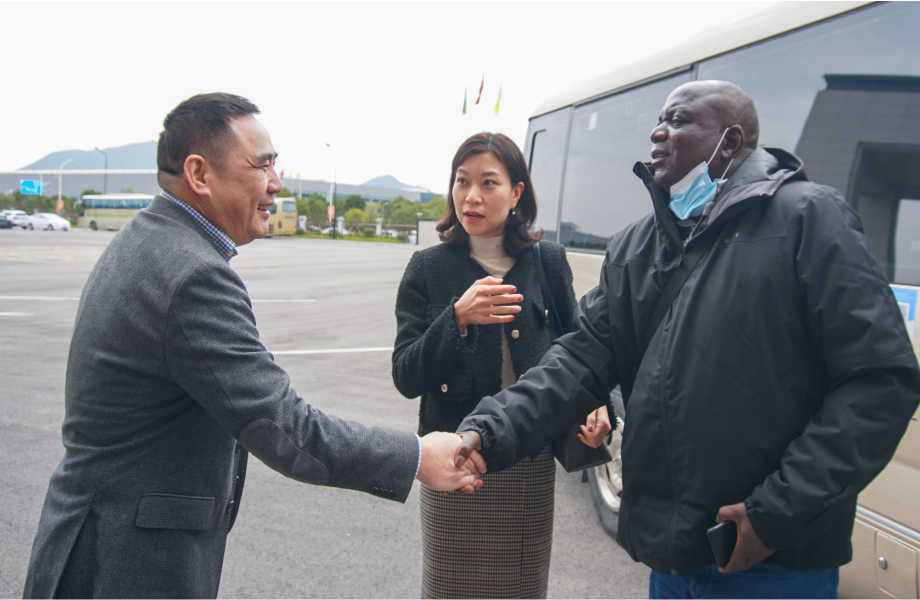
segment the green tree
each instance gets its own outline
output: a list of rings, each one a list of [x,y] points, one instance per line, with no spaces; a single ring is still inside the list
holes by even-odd
[[[364,214],[364,210],[360,208],[352,208],[347,210],[344,215],[346,222],[350,224],[352,228],[354,228],[363,221]]]
[[[436,196],[427,203],[421,203],[421,209],[423,213],[423,217],[428,218],[441,219],[445,214],[447,207],[447,200],[441,196]]]
[[[306,216],[308,221],[312,224],[318,226],[325,224],[327,220],[327,203],[324,195],[316,193],[312,193],[307,198],[296,201],[298,213]]]
[[[412,224],[416,222],[417,218],[417,213],[421,211],[418,203],[412,202],[401,196],[397,196],[393,201],[385,206],[384,213],[385,220],[391,223],[406,224]]]
[[[366,201],[362,196],[358,195],[349,195],[345,200],[344,205],[344,209],[346,212],[353,208],[357,208],[363,211],[366,206]]]
[[[287,188],[283,187],[281,191],[275,194],[275,196],[281,198],[288,197],[292,197],[293,195]]]

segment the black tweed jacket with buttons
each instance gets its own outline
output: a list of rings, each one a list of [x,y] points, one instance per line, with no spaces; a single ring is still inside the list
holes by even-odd
[[[398,330],[392,359],[393,377],[396,388],[407,398],[421,397],[418,434],[423,435],[433,431],[454,431],[484,396],[493,395],[500,391],[502,366],[501,327],[505,328],[516,378],[535,365],[551,345],[552,332],[532,251],[521,256],[504,278],[504,284],[514,285],[523,297],[522,309],[510,324],[468,325],[466,338],[461,338],[455,317],[453,305],[472,284],[489,275],[469,254],[467,246],[455,244],[441,244],[415,253],[407,267],[400,285],[396,305]],[[570,323],[575,305],[572,276],[562,245],[541,240],[540,245],[546,276],[562,323]]]

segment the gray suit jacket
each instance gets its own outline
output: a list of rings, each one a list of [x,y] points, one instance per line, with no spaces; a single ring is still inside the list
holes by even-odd
[[[158,197],[115,237],[93,270],[80,301],[69,356],[65,390],[66,414],[63,429],[64,457],[51,479],[34,542],[23,596],[27,597],[217,597],[226,538],[239,508],[248,451],[275,470],[301,482],[363,491],[404,502],[412,486],[418,461],[418,443],[415,434],[365,426],[321,413],[298,396],[286,374],[260,342],[246,287],[191,216],[165,198]]]

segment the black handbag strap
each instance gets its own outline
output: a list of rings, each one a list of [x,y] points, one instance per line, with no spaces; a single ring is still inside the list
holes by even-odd
[[[648,349],[651,340],[680,291],[692,272],[703,256],[709,253],[715,245],[720,237],[719,232],[706,232],[712,235],[711,241],[707,243],[698,243],[682,255],[679,261],[677,269],[671,277],[665,287],[640,342],[640,361]]]
[[[538,276],[541,286],[544,306],[551,316],[553,326],[556,332],[555,338],[560,337],[566,333],[566,329],[563,328],[561,320],[556,310],[551,291],[549,287],[544,268],[539,241],[532,246],[532,248]]]

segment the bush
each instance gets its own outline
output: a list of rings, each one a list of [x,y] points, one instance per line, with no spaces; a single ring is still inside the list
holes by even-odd
[[[371,238],[375,237],[376,233],[376,230],[372,228],[365,228],[363,231],[363,236],[367,238]]]
[[[304,229],[303,229],[299,227],[295,230],[295,235],[304,235],[305,233]]]
[[[408,233],[404,232],[401,232],[397,234],[396,239],[400,242],[404,243],[408,243],[408,239],[409,239]]]

